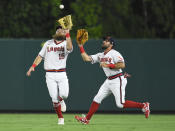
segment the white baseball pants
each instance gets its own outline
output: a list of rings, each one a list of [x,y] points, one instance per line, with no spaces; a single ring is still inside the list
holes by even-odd
[[[116,78],[111,80],[107,79],[105,81],[100,88],[97,94],[94,98],[94,101],[100,104],[102,101],[104,99],[112,93],[114,95],[117,107],[122,108],[123,108],[123,103],[125,103],[125,88],[127,83],[127,79],[125,78],[123,77],[125,76],[120,76]]]
[[[69,91],[69,86],[68,79],[66,73],[67,72],[46,72],[46,81],[49,93],[51,98],[52,98],[52,102],[56,103],[60,102],[59,101],[58,95],[59,96],[64,99],[66,99],[68,97]]]

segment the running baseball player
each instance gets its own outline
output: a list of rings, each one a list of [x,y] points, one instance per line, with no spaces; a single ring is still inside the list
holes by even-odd
[[[69,88],[68,79],[66,73],[66,61],[69,54],[70,53],[72,52],[73,48],[71,38],[69,32],[69,30],[65,30],[60,26],[59,25],[56,29],[56,33],[53,35],[53,39],[46,41],[44,45],[38,55],[34,61],[32,66],[29,69],[27,73],[27,76],[30,76],[32,71],[35,71],[35,67],[44,59],[44,68],[46,72],[46,81],[49,93],[51,98],[52,98],[53,106],[58,116],[58,124],[63,125],[64,125],[64,119],[62,113],[66,111],[66,106],[64,100],[65,99],[68,97],[69,92]]]
[[[111,94],[113,94],[115,98],[115,100],[117,107],[122,108],[137,108],[141,109],[144,113],[146,118],[148,118],[150,113],[149,104],[148,102],[142,103],[140,103],[128,100],[125,100],[125,89],[127,82],[127,75],[122,74],[122,69],[125,68],[125,64],[124,59],[120,53],[113,48],[116,44],[114,40],[109,36],[107,36],[103,38],[102,48],[104,52],[89,56],[85,51],[82,44],[80,44],[77,42],[80,49],[81,55],[84,61],[89,62],[93,64],[99,62],[101,67],[102,67],[107,78],[100,88],[98,92],[94,98],[89,110],[88,114],[84,117],[75,116],[79,123],[80,122],[84,124],[88,124],[90,120],[94,113],[98,110],[99,106],[103,100],[104,99]]]

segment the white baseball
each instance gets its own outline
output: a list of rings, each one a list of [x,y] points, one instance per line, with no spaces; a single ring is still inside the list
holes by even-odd
[[[62,3],[59,7],[60,7],[61,10],[62,8],[63,10],[64,6]]]

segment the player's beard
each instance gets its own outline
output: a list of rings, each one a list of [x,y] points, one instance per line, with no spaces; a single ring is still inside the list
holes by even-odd
[[[57,41],[61,40],[65,40],[66,39],[64,35],[60,34],[55,34],[52,36],[54,40],[59,40]]]
[[[102,47],[102,50],[105,50],[109,47],[102,45],[101,49]]]

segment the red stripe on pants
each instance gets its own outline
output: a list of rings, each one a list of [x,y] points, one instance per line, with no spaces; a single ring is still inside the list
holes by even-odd
[[[123,104],[122,99],[122,80],[120,76],[119,75],[120,83],[120,103]]]

